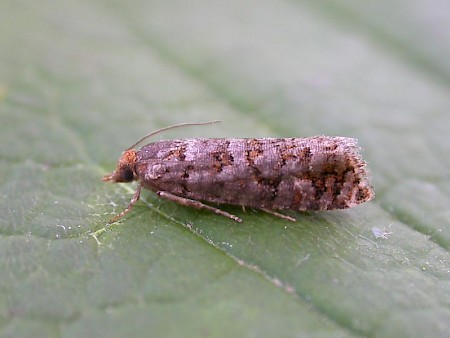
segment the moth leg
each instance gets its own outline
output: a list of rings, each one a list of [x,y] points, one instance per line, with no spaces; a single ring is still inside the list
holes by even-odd
[[[198,209],[203,209],[211,211],[216,214],[224,216],[229,218],[237,222],[241,223],[243,220],[236,216],[219,209],[210,206],[202,203],[196,200],[189,199],[174,195],[168,192],[164,191],[158,191],[157,194],[161,197],[171,201],[175,202],[184,206],[192,207]]]
[[[282,219],[291,221],[292,222],[296,222],[296,219],[292,217],[279,213],[269,209],[263,208],[261,208],[259,209],[274,216],[278,217]]]
[[[120,219],[129,212],[137,201],[139,200],[142,186],[140,183],[137,187],[137,188],[134,195],[129,204],[124,210],[109,221],[110,225],[111,224],[119,220]]]

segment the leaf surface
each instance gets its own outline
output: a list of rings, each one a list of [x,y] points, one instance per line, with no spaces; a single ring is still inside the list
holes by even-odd
[[[450,329],[450,234],[450,186],[449,182],[450,122],[450,39],[445,1],[305,1],[99,1],[19,1],[0,3],[0,287],[0,331],[2,336],[96,337],[264,337],[374,337],[447,336]],[[222,125],[180,129],[155,137],[298,137],[324,134],[357,137],[370,167],[377,196],[375,201],[346,211],[289,213],[299,220],[293,224],[255,210],[222,207],[244,219],[242,225],[205,211],[194,210],[161,200],[148,191],[127,217],[96,240],[89,234],[105,226],[109,219],[124,209],[134,193],[135,185],[102,183],[101,176],[113,170],[121,151],[148,132],[175,123],[215,120],[224,120]]]

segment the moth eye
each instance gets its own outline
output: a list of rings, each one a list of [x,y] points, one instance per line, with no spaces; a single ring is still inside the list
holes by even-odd
[[[134,177],[133,171],[129,168],[123,168],[121,172],[121,176],[122,182],[129,182],[133,181]]]

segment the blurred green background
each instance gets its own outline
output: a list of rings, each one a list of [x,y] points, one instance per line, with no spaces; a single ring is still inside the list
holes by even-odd
[[[14,0],[0,3],[0,336],[13,337],[448,337],[450,330],[450,180],[450,2],[442,0],[320,1],[212,1],[100,1]],[[175,123],[204,121],[221,118],[221,125],[180,129],[155,137],[301,137],[321,134],[357,137],[372,174],[377,196],[373,202],[345,211],[294,213],[297,223],[287,222],[257,211],[223,207],[245,220],[242,224],[212,214],[175,205],[148,192],[123,221],[100,237],[100,245],[89,235],[128,205],[135,186],[101,183],[101,177],[112,170],[122,150],[150,131]],[[376,237],[377,231],[389,233],[385,238]]]

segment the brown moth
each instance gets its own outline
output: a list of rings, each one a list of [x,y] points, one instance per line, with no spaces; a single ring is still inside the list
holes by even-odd
[[[154,191],[161,197],[177,203],[199,209],[205,209],[227,217],[238,222],[243,222],[240,218],[215,207],[203,203],[227,204],[260,209],[287,220],[296,221],[291,217],[277,212],[274,210],[328,210],[349,208],[373,199],[374,191],[370,183],[365,163],[360,156],[356,139],[343,137],[318,136],[305,138],[203,138],[164,140],[150,143],[137,150],[133,148],[145,139],[164,130],[189,125],[206,124],[219,121],[204,123],[189,123],[163,128],[146,136],[125,151],[119,159],[116,169],[110,174],[104,177],[102,181],[123,182],[139,181],[134,196],[126,209],[109,222],[115,222],[129,212],[133,206],[139,199],[142,187]]]

